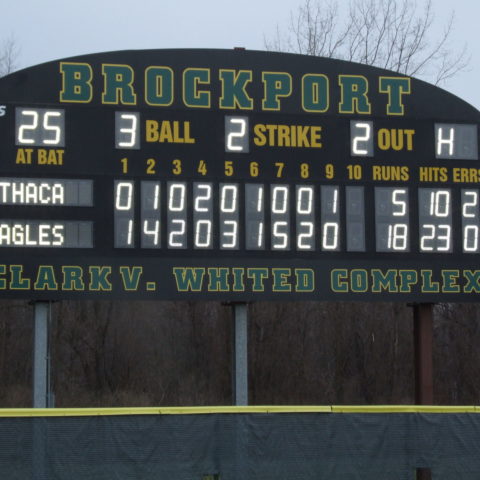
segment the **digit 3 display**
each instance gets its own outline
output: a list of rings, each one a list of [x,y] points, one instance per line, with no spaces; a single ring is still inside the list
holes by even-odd
[[[15,298],[180,299],[248,301],[256,300],[475,301],[480,293],[479,242],[480,219],[478,137],[479,111],[455,96],[424,82],[389,71],[343,61],[297,55],[235,50],[155,50],[110,52],[70,58],[31,67],[0,79],[0,252],[4,253],[0,268],[0,296]]]

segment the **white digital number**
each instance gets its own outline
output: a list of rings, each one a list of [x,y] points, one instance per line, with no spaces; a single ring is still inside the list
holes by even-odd
[[[159,209],[160,193],[160,185],[156,184],[158,185],[155,185],[154,196],[153,208],[154,210],[158,210]]]
[[[160,221],[158,220],[148,221],[150,220],[144,220],[143,229],[143,233],[148,236],[151,236],[154,247],[159,245],[160,225]],[[151,221],[153,224],[153,228],[148,227]]]
[[[61,116],[61,112],[52,111],[48,111],[44,113],[43,122],[43,127],[46,132],[53,132],[53,139],[44,138],[42,142],[46,145],[58,145],[61,140],[61,129],[59,125],[50,125],[50,119],[54,118],[58,118]]]
[[[408,224],[396,223],[388,225],[388,231],[387,248],[396,251],[405,251],[408,247]],[[407,189],[394,189],[392,193],[392,203],[393,207],[392,211],[392,215],[398,217],[403,217],[407,215],[407,201],[404,199],[407,194]]]
[[[428,224],[424,225],[423,224],[423,229],[428,230],[430,231],[421,237],[421,244],[420,246],[422,251],[431,251],[433,250],[433,246],[427,245],[427,241],[428,242],[432,241],[435,237],[435,225]]]
[[[352,155],[359,156],[368,156],[372,155],[372,122],[360,122],[352,121],[351,126],[351,130],[353,135],[351,147],[351,151]]]
[[[273,190],[272,213],[279,214],[286,214],[288,207],[288,194],[289,192],[288,187],[280,186],[276,186]]]
[[[288,245],[288,233],[284,230],[289,227],[286,221],[276,221],[273,225],[273,233],[274,241],[272,245],[273,249],[286,249]]]
[[[375,213],[376,245],[377,251],[389,251],[400,252],[409,250],[410,242],[409,219],[409,188],[375,187]]]
[[[169,192],[168,209],[173,212],[182,212],[185,208],[185,204],[186,188],[185,184],[171,184],[170,187]]]
[[[263,247],[264,231],[264,223],[262,222],[258,222],[257,239],[257,246],[258,248],[262,248]]]
[[[258,249],[263,247],[264,235],[264,222],[260,221],[258,222],[257,241],[257,245]],[[263,204],[264,188],[265,187],[261,186],[258,189],[258,195],[256,209],[257,212],[263,212]]]
[[[128,245],[132,245],[133,243],[133,225],[134,223],[132,219],[129,219],[128,222],[128,228],[127,239],[127,243]]]
[[[313,248],[312,242],[314,230],[314,224],[311,222],[300,222],[300,227],[305,228],[306,232],[298,234],[297,241],[297,249],[308,250],[314,249]]]
[[[31,117],[30,122],[21,124],[18,130],[18,144],[35,144],[35,138],[29,138],[26,136],[26,132],[30,132],[35,131],[38,127],[38,119],[39,115],[37,111],[33,110],[22,110],[21,115],[25,117]]]
[[[307,215],[312,213],[313,205],[313,187],[299,187],[297,194],[297,214]]]
[[[195,227],[195,233],[194,244],[196,248],[209,248],[211,245],[211,241],[212,237],[211,233],[212,229],[212,222],[209,220],[203,219],[205,220],[197,220]]]
[[[226,141],[226,152],[244,152],[248,153],[248,139],[247,137],[248,121],[247,117],[225,117]]]
[[[137,146],[138,120],[137,115],[135,114],[120,113],[120,118],[122,122],[126,122],[129,124],[128,126],[119,128],[120,138],[127,138],[123,141],[118,140],[118,147],[123,148],[131,148]]]
[[[208,202],[210,201],[212,193],[212,188],[210,184],[201,184],[197,186],[198,190],[203,190],[205,194],[201,195],[197,195],[195,199],[194,207],[195,211],[200,212],[208,212]],[[202,201],[206,203],[206,206],[201,206]]]
[[[114,191],[114,203],[115,207],[114,214],[114,243],[116,248],[130,248],[134,247],[134,182],[116,181]]]
[[[400,197],[404,196],[407,192],[406,189],[395,189],[392,193],[392,203],[394,206],[399,207],[398,209],[394,209],[392,213],[394,217],[395,216],[405,216],[407,212],[407,202]]]
[[[388,226],[388,239],[387,244],[388,248],[397,251],[402,251],[407,249],[408,243],[408,226],[405,224],[392,224]]]
[[[332,201],[330,205],[332,206],[331,211],[331,213],[336,214],[337,214],[338,202],[338,192],[339,192],[338,188],[335,188],[333,191],[333,197]]]
[[[430,194],[430,215],[437,217],[449,217],[450,197],[450,193],[448,190],[444,191],[440,190],[441,191],[432,191]]]
[[[167,186],[168,199],[167,204],[167,222],[168,248],[186,248],[187,244],[186,237],[187,226],[186,217],[186,202],[187,189],[185,183],[168,183]]]
[[[297,249],[302,250],[312,250],[314,247],[314,232],[315,230],[313,220],[314,191],[313,187],[302,187],[297,188],[297,200],[296,204],[297,224]]]
[[[221,247],[225,249],[230,248],[237,248],[238,230],[238,222],[234,220],[225,220],[224,223],[225,226],[231,227],[231,231],[223,231],[222,237],[230,237],[230,242],[222,242]]]
[[[421,224],[420,251],[431,251],[444,252],[451,250],[451,225],[444,222],[450,222],[451,214],[450,206],[451,202],[451,194],[449,190],[431,190],[424,199],[428,201],[428,205],[424,205],[423,208],[428,207],[427,214],[425,220],[429,223]],[[442,225],[436,219],[443,219]]]
[[[449,251],[450,249],[451,230],[451,226],[449,225],[438,225],[438,229],[439,233],[437,239],[438,237],[438,241],[443,243],[443,245],[439,245],[437,248],[438,251]]]
[[[237,209],[237,201],[238,187],[235,185],[224,185],[221,189],[221,202],[220,206],[221,212],[226,213],[234,213]]]
[[[280,185],[272,187],[271,196],[272,233],[272,249],[276,250],[281,249],[289,249],[289,187]]]
[[[463,251],[468,252],[477,252],[479,247],[478,236],[479,238],[479,226],[478,211],[479,205],[478,190],[463,190],[462,205],[463,241]]]
[[[116,191],[115,208],[119,210],[127,211],[132,209],[133,204],[132,200],[133,196],[133,182],[119,182],[116,187]]]
[[[220,237],[220,247],[223,249],[237,249],[239,245],[238,228],[238,186],[225,184],[220,186],[220,216],[221,220]]]
[[[38,145],[63,146],[63,110],[27,109],[17,108],[17,144],[22,145]]]
[[[340,229],[339,220],[339,186],[322,186],[321,189],[322,211],[321,220],[321,245],[323,250],[339,250],[339,233]]]
[[[171,221],[172,225],[177,225],[178,227],[177,229],[173,229],[170,231],[169,238],[168,242],[170,247],[184,247],[184,243],[182,238],[185,234],[186,230],[186,224],[185,220],[179,219],[175,219]],[[180,237],[178,241],[175,238]]]
[[[265,193],[263,184],[245,184],[245,248],[248,250],[261,250],[265,248],[265,208],[264,203]]]
[[[160,248],[161,244],[161,218],[160,205],[161,201],[160,197],[161,187],[160,182],[142,181],[141,184],[141,220],[140,225],[142,226],[141,235],[141,248]]]
[[[213,191],[211,183],[194,183],[193,188],[193,204],[194,210],[193,214],[194,230],[194,238],[193,240],[194,248],[212,248],[213,237],[212,234],[213,225],[212,220],[212,199]]]
[[[472,201],[465,201],[462,206],[462,213],[463,217],[468,218],[475,218],[476,214],[476,210],[478,205],[478,192],[476,191],[467,191],[464,193],[465,197],[470,197]],[[473,211],[469,210],[472,207]]]
[[[338,248],[338,238],[339,224],[336,222],[327,222],[323,225],[322,240],[322,248],[325,250],[334,250]]]
[[[263,200],[264,188],[265,187],[261,186],[258,188],[257,207],[257,212],[262,212],[263,210]]]
[[[440,224],[442,225],[425,224],[427,225],[423,225],[423,229],[430,231],[421,237],[420,247],[422,251],[434,251],[433,241],[437,239],[439,243],[436,248],[436,251],[449,251],[450,249],[451,228],[450,225]],[[444,244],[440,244],[441,241]]]
[[[463,247],[464,251],[469,252],[477,252],[478,248],[479,227],[476,225],[468,225],[464,227],[463,238]]]

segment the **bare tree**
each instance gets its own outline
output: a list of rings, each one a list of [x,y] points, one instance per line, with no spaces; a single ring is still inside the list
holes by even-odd
[[[273,39],[265,41],[266,50],[294,52],[309,55],[336,58],[380,67],[411,76],[422,78],[436,84],[444,82],[466,68],[469,62],[466,46],[460,51],[456,51],[451,45],[454,23],[453,12],[439,34],[433,33],[436,27],[431,0],[425,0],[422,8],[418,7],[416,0],[352,0],[346,12],[341,12],[338,0],[306,0],[297,10],[292,11],[288,28],[284,31],[278,27]]]
[[[2,44],[0,48],[0,77],[4,76],[12,72],[18,67],[17,62],[19,54],[19,48],[14,36],[10,34],[10,36],[3,40]]]

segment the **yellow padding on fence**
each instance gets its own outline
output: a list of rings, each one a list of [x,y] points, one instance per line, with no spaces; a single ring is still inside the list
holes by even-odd
[[[34,417],[71,416],[143,415],[173,415],[214,414],[271,413],[331,413],[332,406],[222,406],[206,406],[204,407],[153,407],[131,408],[62,408],[40,409],[0,409],[0,417]]]
[[[444,414],[467,413],[480,413],[480,406],[436,406],[402,405],[396,406],[388,405],[354,406],[344,406],[222,406],[188,407],[152,407],[130,408],[62,408],[40,409],[27,408],[23,409],[0,409],[0,417],[50,417],[73,416],[110,416],[133,415],[188,415],[211,414],[251,414],[256,413],[271,414],[294,413],[335,413],[339,414],[360,413],[439,413]]]
[[[373,405],[371,406],[332,406],[331,409],[332,413],[441,413],[445,414],[460,413],[480,413],[480,407],[472,406],[441,406],[419,405],[400,405],[396,406],[388,405]]]

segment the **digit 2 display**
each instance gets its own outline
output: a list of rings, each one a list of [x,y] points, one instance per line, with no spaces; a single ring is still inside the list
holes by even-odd
[[[476,301],[480,291],[480,167],[478,151],[479,112],[460,99],[430,84],[393,72],[337,60],[298,55],[239,50],[154,50],[109,52],[59,60],[28,68],[0,79],[0,287],[1,298],[61,299],[66,298],[247,301],[260,300],[419,301]]]

